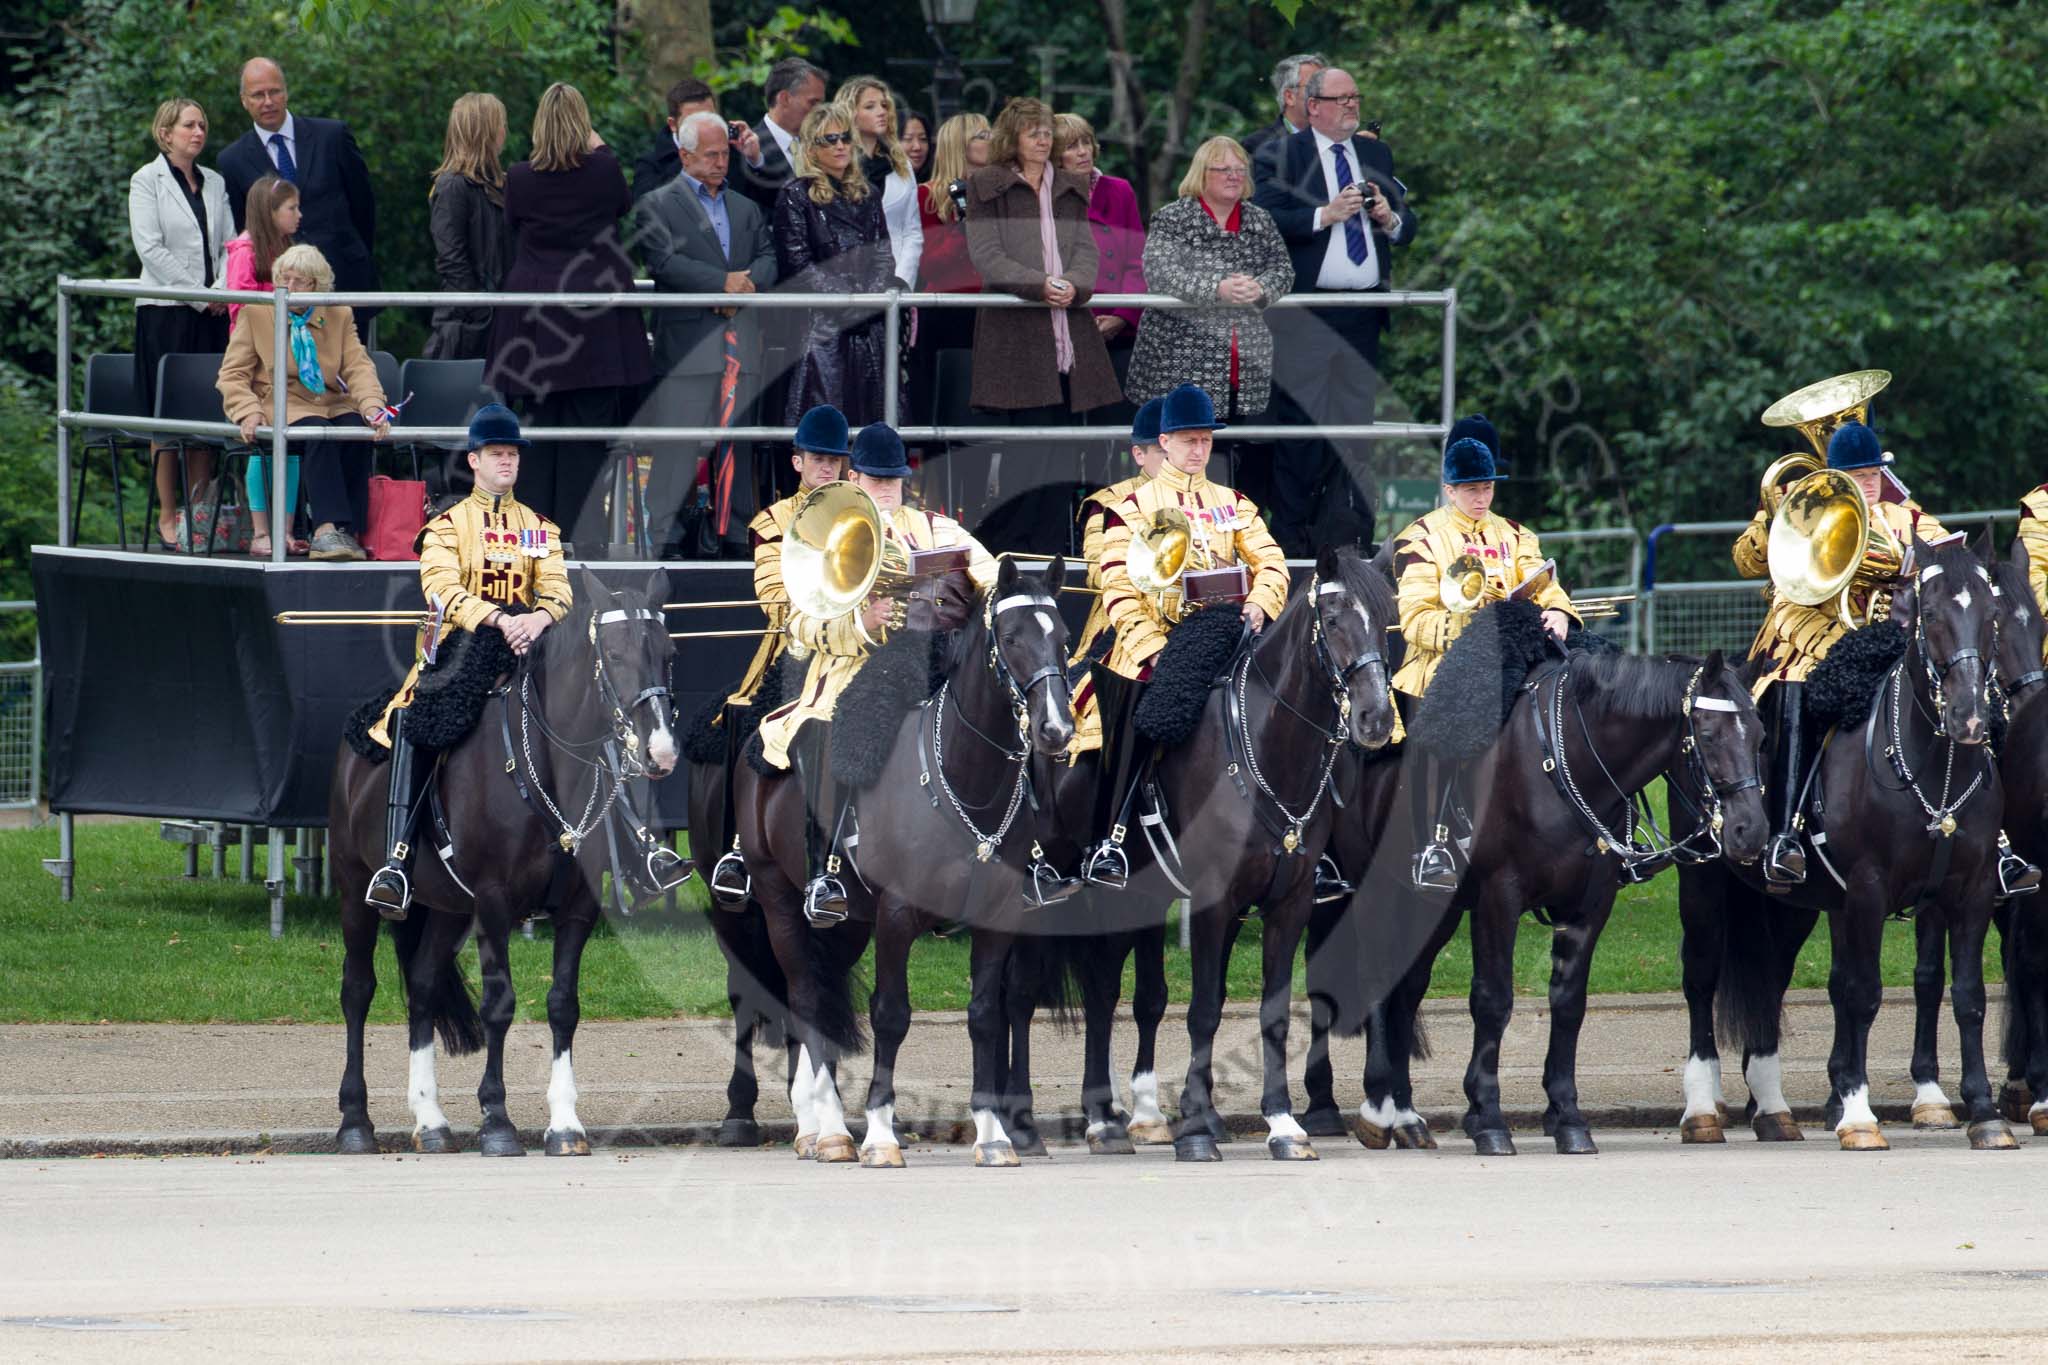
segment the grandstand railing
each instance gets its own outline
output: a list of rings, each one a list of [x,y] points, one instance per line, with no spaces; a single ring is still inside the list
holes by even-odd
[[[1715,537],[1714,561],[1733,570],[1728,550],[1749,523],[1747,519],[1667,524],[1655,528],[1648,537],[1641,598],[1643,647],[1649,653],[1705,654],[1717,648],[1739,656],[1746,654],[1767,613],[1766,580],[1732,578],[1668,579],[1658,576],[1659,550],[1668,553],[1690,537]],[[2010,523],[2016,528],[2018,513],[2013,508],[1937,515],[1936,519],[1948,530],[1970,530]]]
[[[137,426],[137,418],[71,409],[71,308],[74,297],[166,300],[176,302],[397,307],[752,308],[882,312],[885,325],[885,356],[898,353],[905,308],[1042,308],[1046,305],[999,294],[968,295],[897,290],[862,294],[777,292],[750,294],[656,292],[647,285],[622,293],[347,292],[236,291],[151,286],[130,280],[59,278],[57,299],[59,544],[70,544],[70,432],[75,429],[119,429]],[[1349,440],[1442,439],[1455,417],[1457,290],[1448,290],[1289,295],[1273,301],[1269,308],[1377,308],[1440,307],[1443,311],[1439,422],[1318,426],[1320,436]],[[909,441],[1018,443],[1111,439],[1105,427],[900,426],[899,366],[884,365],[884,417]],[[787,441],[795,434],[792,426],[528,428],[523,434],[534,440]],[[286,384],[274,385],[272,421],[257,432],[271,443],[272,506],[285,504]],[[1181,310],[1199,307],[1166,294],[1092,296],[1087,306]],[[234,424],[150,419],[148,427],[164,434],[240,439]],[[460,441],[467,433],[461,428],[392,426],[386,437],[403,443]],[[1237,440],[1279,440],[1302,436],[1304,427],[1248,424],[1230,429]],[[272,374],[287,374],[288,329],[274,328]],[[321,439],[372,440],[369,429],[324,429]],[[272,561],[283,562],[287,538],[273,537]]]

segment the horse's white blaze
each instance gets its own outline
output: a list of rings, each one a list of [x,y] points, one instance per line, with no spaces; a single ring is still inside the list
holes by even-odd
[[[1048,637],[1054,636],[1056,629],[1055,619],[1048,611],[1041,609],[1034,613],[1034,618]]]
[[[1758,1113],[1789,1113],[1791,1109],[1782,1091],[1782,1068],[1779,1055],[1774,1053],[1754,1056],[1749,1059],[1744,1077],[1756,1102]]]
[[[549,1107],[549,1131],[555,1133],[584,1132],[583,1127],[576,1113],[577,1091],[573,1073],[572,1055],[570,1051],[565,1051],[555,1057],[552,1064],[547,1095]]]
[[[820,1071],[816,1077],[813,1095],[813,1109],[818,1121],[817,1132],[820,1138],[831,1136],[851,1136],[847,1126],[845,1113],[835,1080],[829,1071]]]
[[[1006,1131],[993,1110],[978,1109],[973,1112],[975,1124],[977,1146],[993,1143],[1005,1143],[1009,1141]]]
[[[894,1128],[894,1105],[893,1103],[866,1110],[866,1131],[861,1147],[865,1150],[881,1147],[901,1146]]]
[[[1842,1115],[1836,1127],[1837,1132],[1853,1126],[1876,1126],[1877,1120],[1870,1106],[1867,1085],[1860,1085],[1842,1098]]]
[[[1688,1056],[1683,1075],[1683,1083],[1686,1105],[1683,1118],[1688,1119],[1715,1112],[1719,1096],[1718,1065],[1696,1055]]]
[[[1917,1084],[1913,1103],[1916,1108],[1925,1105],[1949,1106],[1949,1101],[1938,1082],[1926,1081]]]
[[[1954,600],[1957,607],[1966,610],[1970,607],[1972,600],[1971,592],[1966,587],[1957,593]]]
[[[807,1046],[800,1045],[795,1066],[790,1077],[790,1101],[795,1116],[798,1136],[815,1136],[818,1131],[814,1102],[813,1074]]]
[[[649,738],[649,756],[655,765],[666,770],[673,770],[679,757],[678,747],[664,713],[657,711],[655,723]]]
[[[434,1045],[430,1044],[411,1051],[408,1090],[408,1100],[415,1117],[415,1133],[448,1126],[448,1121],[438,1102]]]
[[[1135,1072],[1131,1079],[1132,1102],[1132,1123],[1158,1123],[1164,1121],[1164,1116],[1159,1106],[1157,1074],[1151,1071]]]
[[[1290,1113],[1283,1112],[1264,1116],[1269,1126],[1269,1141],[1276,1139],[1307,1139],[1307,1134]]]

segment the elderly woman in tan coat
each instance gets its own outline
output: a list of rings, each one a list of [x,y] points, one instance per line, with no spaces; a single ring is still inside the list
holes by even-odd
[[[1122,401],[1122,396],[1102,335],[1087,308],[1098,270],[1098,249],[1087,217],[1092,185],[1086,177],[1055,168],[1052,160],[1054,114],[1042,101],[1023,98],[1011,100],[995,121],[989,165],[968,176],[966,228],[970,257],[988,292],[1007,292],[1041,307],[979,310],[975,326],[971,402],[1015,426],[1074,425],[1074,415]],[[982,535],[1010,548],[1049,551],[1068,549],[1079,456],[1068,446],[1033,443],[1010,448],[1001,466],[1003,506],[982,526]],[[984,462],[978,480],[970,470],[963,503],[979,508],[988,479]]]
[[[379,441],[387,430],[386,400],[369,354],[357,336],[350,307],[290,305],[285,419],[291,428],[370,427]],[[366,528],[371,452],[366,442],[312,439],[301,445],[313,527],[311,560],[358,561],[367,558],[358,538]],[[249,304],[240,312],[217,378],[227,419],[239,425],[243,441],[254,441],[257,429],[273,416],[274,306]],[[319,249],[304,243],[286,250],[273,264],[273,281],[293,292],[321,292],[333,289],[333,270]],[[291,509],[278,509],[280,520],[288,527]]]

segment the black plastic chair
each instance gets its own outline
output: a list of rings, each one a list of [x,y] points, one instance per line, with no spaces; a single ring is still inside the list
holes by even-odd
[[[406,360],[396,381],[400,397],[408,393],[414,396],[401,419],[403,425],[429,427],[466,427],[478,408],[497,400],[497,394],[482,382],[486,363],[481,359],[418,359]],[[469,471],[458,458],[466,443],[460,440],[410,444],[417,469],[423,445],[439,459],[443,474],[441,493],[469,483]]]
[[[393,354],[382,350],[372,350],[371,355],[379,386],[385,394],[387,403],[396,403],[404,397],[402,385],[402,366]]]
[[[120,465],[122,451],[139,448],[147,458],[151,435],[139,425],[115,429],[88,429],[81,447],[76,489],[72,506],[71,540],[77,544],[84,500],[94,452],[104,450],[113,491],[120,549],[126,550],[125,504]],[[84,411],[146,420],[150,415],[143,405],[135,373],[135,357],[130,353],[96,353],[87,358],[84,386]]]
[[[209,422],[227,422],[216,382],[223,356],[212,353],[176,353],[163,356],[159,363],[155,417],[166,420]],[[184,506],[189,509],[192,501],[187,453],[194,448],[210,448],[220,453],[214,478],[218,497],[228,486],[231,456],[248,450],[237,438],[184,434],[173,436],[179,468],[179,483]],[[145,533],[156,506],[155,484],[152,470],[149,503],[145,513]],[[185,551],[192,551],[190,520],[187,516]],[[211,539],[209,535],[206,552],[211,554]]]

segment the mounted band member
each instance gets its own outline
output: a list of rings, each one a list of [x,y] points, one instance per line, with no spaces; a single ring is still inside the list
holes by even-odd
[[[1814,739],[1804,718],[1804,683],[1829,650],[1853,628],[1851,622],[1879,620],[1888,612],[1891,584],[1907,569],[1913,541],[1936,541],[1948,533],[1887,472],[1894,459],[1867,425],[1853,417],[1837,426],[1827,440],[1825,468],[1846,474],[1861,494],[1871,527],[1856,571],[1838,593],[1813,606],[1794,601],[1779,584],[1749,656],[1776,664],[1753,688],[1760,704],[1768,691],[1775,702],[1765,713],[1773,731],[1768,788],[1772,833],[1763,863],[1767,882],[1785,886],[1802,883],[1807,875],[1799,803]],[[1771,578],[1770,543],[1780,508],[1800,497],[1812,475],[1776,498],[1773,474],[1786,464],[1780,460],[1765,477],[1761,505],[1733,548],[1734,567],[1746,578]],[[2039,872],[2009,850],[2001,833],[1999,875],[2004,895],[2022,894],[2039,888]]]
[[[794,761],[805,786],[807,884],[803,906],[812,922],[831,922],[845,917],[846,891],[837,874],[836,839],[843,805],[828,769],[828,726],[837,700],[870,650],[882,644],[900,617],[901,603],[880,593],[846,614],[820,620],[791,605],[788,626],[791,641],[811,651],[811,662],[799,698],[764,718],[760,728],[764,761],[784,770]],[[968,572],[983,590],[994,582],[998,565],[980,543],[949,517],[902,506],[904,481],[911,473],[900,436],[883,422],[865,427],[853,441],[849,482],[872,498],[884,519],[884,536],[910,551],[966,547],[970,553]]]
[[[805,495],[843,479],[849,455],[847,418],[832,405],[819,405],[803,413],[795,432],[791,462],[799,477],[799,491],[762,509],[749,524],[754,560],[753,588],[767,621],[762,640],[738,688],[727,699],[728,706],[751,706],[761,682],[790,646],[788,637],[789,597],[782,578],[782,550],[788,527]],[[731,901],[744,901],[749,883],[736,833],[727,849],[714,866],[709,882],[713,893]]]
[[[2048,615],[2048,482],[2027,493],[2021,500],[2018,536],[2027,549],[2029,560],[2029,579],[2037,610]]]
[[[370,736],[390,748],[387,861],[370,879],[364,900],[387,919],[404,920],[413,894],[407,872],[411,823],[421,794],[413,747],[404,734],[405,709],[413,700],[421,663],[455,631],[500,630],[514,653],[523,656],[550,626],[567,616],[574,604],[558,527],[513,497],[522,451],[528,446],[514,414],[495,402],[478,410],[469,427],[467,459],[476,481],[471,495],[430,521],[417,538],[422,590],[438,621],[422,629],[413,667]]]
[[[1531,530],[1490,510],[1498,473],[1498,435],[1488,419],[1477,415],[1460,420],[1449,433],[1440,471],[1444,505],[1416,520],[1395,539],[1394,568],[1406,658],[1392,680],[1404,721],[1412,721],[1415,707],[1426,691],[1445,652],[1482,606],[1520,594],[1541,608],[1544,626],[1561,643],[1578,614]],[[1442,758],[1420,752],[1421,780],[1410,783],[1415,829],[1430,832],[1416,853],[1411,877],[1418,888],[1454,891],[1459,875],[1444,809],[1451,796]]]
[[[1255,634],[1284,609],[1290,584],[1284,556],[1249,499],[1205,477],[1219,423],[1209,394],[1192,385],[1181,385],[1162,399],[1159,428],[1164,459],[1156,473],[1124,496],[1105,516],[1098,561],[1101,605],[1115,634],[1102,665],[1093,669],[1087,709],[1094,713],[1104,757],[1102,779],[1109,798],[1099,839],[1083,861],[1084,878],[1115,889],[1127,883],[1130,865],[1123,849],[1127,813],[1139,769],[1135,711],[1146,680],[1172,629],[1193,606],[1185,573],[1243,566],[1247,589],[1239,610]]]
[[[1164,457],[1159,442],[1159,424],[1164,398],[1154,398],[1138,408],[1131,430],[1131,457],[1138,467],[1137,474],[1091,493],[1082,501],[1082,554],[1088,565],[1086,585],[1098,593],[1077,643],[1071,664],[1084,668],[1107,652],[1114,636],[1101,594],[1101,557],[1105,522],[1113,509],[1155,473]],[[1077,735],[1069,747],[1069,756],[1101,747],[1100,713],[1090,705],[1083,725],[1080,708],[1094,690],[1092,678],[1083,678],[1075,693]]]

